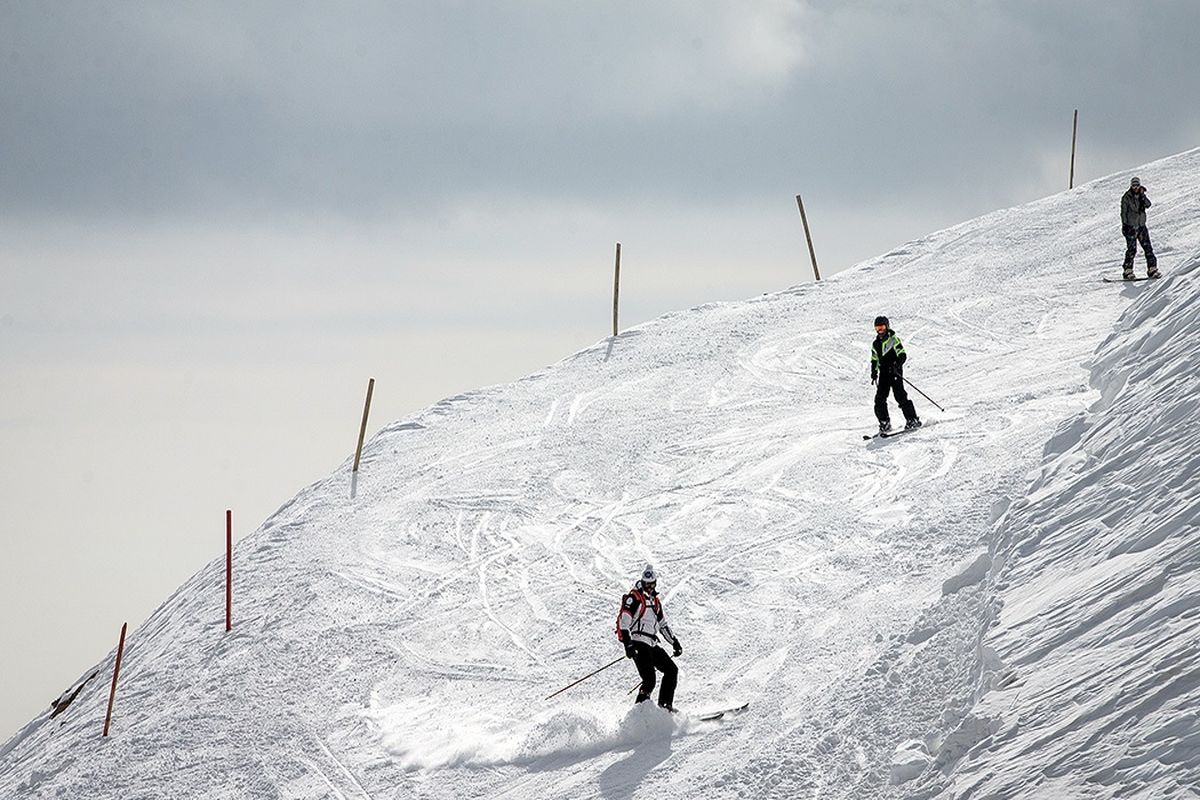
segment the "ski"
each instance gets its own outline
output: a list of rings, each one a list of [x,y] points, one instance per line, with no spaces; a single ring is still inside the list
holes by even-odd
[[[694,717],[699,721],[713,721],[718,720],[729,714],[736,714],[745,711],[749,705],[749,700],[747,702],[739,706],[695,714]]]
[[[1137,282],[1149,280],[1154,280],[1148,277],[1136,277],[1127,279],[1123,278],[1114,278],[1104,277],[1101,279],[1105,282],[1114,283]]]
[[[918,430],[920,427],[924,427],[930,423],[925,423],[925,425],[920,426],[917,428],[900,428],[886,432],[878,432],[874,434],[863,434],[863,439],[867,441],[876,438],[889,438]]]

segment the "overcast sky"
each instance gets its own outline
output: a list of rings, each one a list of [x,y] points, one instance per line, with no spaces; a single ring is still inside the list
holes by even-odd
[[[520,377],[603,337],[609,324],[613,242],[623,242],[623,319],[628,325],[706,301],[747,297],[810,279],[794,197],[803,192],[822,269],[829,273],[950,224],[1067,188],[1071,110],[1081,110],[1077,183],[1200,145],[1200,75],[1194,55],[1200,5],[1180,2],[796,2],[781,0],[639,2],[121,3],[0,1],[0,606],[5,609],[0,664],[0,741],[14,732],[114,645],[122,620],[136,625],[197,569],[222,554],[224,508],[233,507],[238,536],[352,453],[367,377],[378,378],[372,430],[459,390]],[[1114,197],[1114,259],[1122,252]]]

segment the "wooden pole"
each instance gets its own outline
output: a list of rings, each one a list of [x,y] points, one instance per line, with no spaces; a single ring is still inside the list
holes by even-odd
[[[375,380],[370,377],[366,396],[358,440],[353,468],[352,472],[357,473],[359,469],[362,449],[363,447],[368,420],[370,406]]]
[[[618,318],[619,312],[619,292],[620,274],[621,244],[617,241],[616,245],[613,300],[613,314],[612,318],[613,328],[613,336],[616,337],[619,332]]]
[[[1073,117],[1071,155],[1069,185],[1069,189],[1073,188],[1074,165],[1075,161],[1077,131],[1078,109],[1075,109]]]
[[[225,632],[231,631],[232,625],[232,531],[231,510],[226,511],[226,578],[225,609]]]
[[[115,698],[116,691],[121,664],[123,656],[123,651],[126,637],[127,623],[123,623],[121,631],[114,669],[103,733],[104,738],[108,736]]]
[[[821,280],[819,272],[809,226],[800,194],[796,198],[801,216],[810,257],[813,270],[816,282]]]

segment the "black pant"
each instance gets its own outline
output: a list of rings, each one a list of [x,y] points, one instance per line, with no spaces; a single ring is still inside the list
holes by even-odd
[[[661,647],[634,643],[634,663],[642,679],[642,684],[637,697],[637,702],[642,702],[649,698],[653,691],[656,681],[656,670],[663,673],[662,682],[659,692],[658,705],[672,708],[678,673],[678,669],[674,662]]]
[[[1146,261],[1148,270],[1152,271],[1156,269],[1157,261],[1149,236],[1147,227],[1143,225],[1136,228],[1129,226],[1123,226],[1123,232],[1127,245],[1123,267],[1127,272],[1132,270],[1138,243],[1142,246]]]
[[[898,375],[881,374],[878,378],[874,409],[877,419],[881,422],[889,422],[890,418],[887,403],[889,392],[893,392],[896,401],[903,413],[907,422],[917,418],[915,408],[912,402],[908,397],[902,377]]]

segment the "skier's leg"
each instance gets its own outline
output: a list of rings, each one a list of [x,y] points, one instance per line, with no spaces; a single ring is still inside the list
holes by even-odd
[[[1132,271],[1134,259],[1136,255],[1137,243],[1137,232],[1134,228],[1127,226],[1123,226],[1122,230],[1127,246],[1123,266],[1124,271],[1128,273]]]
[[[641,703],[650,697],[656,684],[656,674],[654,665],[653,650],[642,643],[636,646],[634,661],[636,667],[642,679],[642,684],[636,699],[636,703]]]
[[[902,377],[895,377],[893,385],[893,392],[897,403],[903,412],[906,422],[911,422],[917,418],[917,414],[913,403],[908,396],[904,384]]]
[[[672,709],[678,674],[678,667],[661,647],[656,647],[653,652],[654,658],[654,667],[663,673],[661,686],[659,692],[658,705]]]
[[[887,423],[890,419],[887,403],[889,388],[888,380],[885,376],[880,375],[877,380],[874,408],[875,415],[880,423]]]
[[[1146,259],[1148,272],[1155,272],[1157,269],[1157,259],[1152,246],[1147,227],[1142,225],[1138,230],[1137,237],[1142,247],[1144,255]]]

